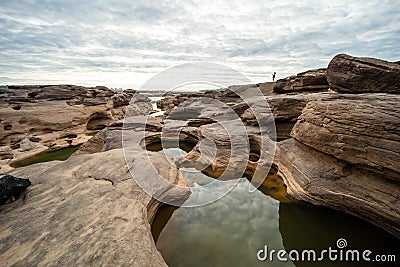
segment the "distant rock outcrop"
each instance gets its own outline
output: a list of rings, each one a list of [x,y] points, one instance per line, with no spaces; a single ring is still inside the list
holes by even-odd
[[[294,76],[292,76],[282,79],[277,80],[275,86],[274,84],[273,91],[276,93],[300,92],[305,91],[325,91],[329,88],[326,76],[326,71],[325,67],[320,69],[311,70],[304,72],[300,73]]]
[[[34,86],[10,86],[6,89],[0,89],[0,172],[4,172],[10,169],[8,165],[19,160],[49,149],[55,149],[82,144],[97,132],[113,122],[122,119],[125,111],[132,97],[138,98],[136,105],[131,111],[140,114],[147,114],[152,108],[148,98],[132,90],[116,93],[103,86],[89,87],[70,85]]]
[[[374,58],[354,57],[344,54],[339,54],[332,59],[327,68],[327,77],[330,89],[340,92],[347,93],[365,93],[372,92],[400,93],[400,65],[396,62],[390,62]]]

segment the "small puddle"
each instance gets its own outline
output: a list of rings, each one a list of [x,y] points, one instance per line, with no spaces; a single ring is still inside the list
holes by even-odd
[[[28,158],[27,158],[11,163],[10,166],[15,168],[22,167],[38,163],[56,160],[65,160],[75,152],[79,149],[79,146],[71,146],[69,147],[63,148],[55,150],[49,150],[39,153]]]
[[[331,247],[336,249],[336,242],[339,237],[347,240],[349,247],[362,250],[369,249],[375,253],[388,254],[397,254],[400,240],[380,229],[364,221],[349,215],[329,209],[299,204],[283,203],[257,190],[251,193],[249,191],[250,182],[245,178],[226,181],[220,181],[209,177],[194,169],[180,168],[188,184],[192,186],[199,186],[210,183],[213,190],[192,190],[190,197],[186,200],[186,204],[194,204],[209,199],[213,199],[213,195],[232,187],[232,183],[237,183],[228,194],[216,201],[200,207],[176,207],[165,205],[159,208],[152,224],[152,232],[158,249],[169,266],[292,266],[366,266],[364,262],[360,265],[354,262],[348,265],[341,262],[290,262],[269,261],[261,262],[257,259],[257,252],[267,244],[269,250],[314,249],[318,251]],[[174,147],[159,151],[171,157],[178,156],[187,153]],[[383,266],[397,266],[389,263]]]

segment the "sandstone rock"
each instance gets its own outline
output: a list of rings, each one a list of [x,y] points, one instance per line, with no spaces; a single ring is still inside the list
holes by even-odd
[[[270,133],[271,138],[279,140],[290,138],[290,133],[307,102],[313,100],[317,100],[329,96],[330,94],[326,92],[322,93],[313,93],[290,95],[275,95],[267,96],[264,98],[254,98],[247,103],[242,102],[231,107],[240,117],[245,124],[252,126],[258,126],[258,122],[252,110],[253,109],[260,110],[264,108],[268,105],[273,115],[274,122],[276,129],[276,138]],[[266,123],[272,123],[272,119],[270,122],[263,122]],[[250,104],[252,108],[248,108]],[[275,127],[272,124],[271,127]]]
[[[12,202],[16,200],[19,196],[21,192],[25,190],[27,187],[31,185],[31,182],[27,179],[17,178],[13,176],[9,175],[6,175],[0,178],[0,205],[4,204],[8,202]]]
[[[113,122],[122,119],[127,105],[127,100],[133,97],[137,99],[131,111],[140,114],[144,114],[151,110],[150,100],[146,97],[130,92],[115,93],[105,87],[85,87],[70,85],[55,85],[53,86],[11,86],[7,89],[1,90],[0,99],[0,152],[1,158],[0,163],[1,173],[9,169],[8,164],[15,162],[46,150],[78,145],[84,143],[97,132]]]
[[[287,187],[287,194],[292,200],[309,202],[310,203],[336,209],[352,214],[370,222],[388,231],[398,237],[400,237],[400,201],[398,197],[400,193],[400,187],[398,183],[387,179],[383,176],[358,168],[358,167],[320,152],[301,143],[293,139],[288,139],[277,144],[277,149],[274,162],[278,168],[278,175],[282,177]]]
[[[309,101],[294,127],[291,135],[297,140],[318,150],[350,163],[358,165],[380,174],[384,174],[388,178],[400,180],[400,138],[399,134],[400,128],[400,116],[398,112],[400,108],[400,97],[396,95],[380,94],[346,95],[334,94],[332,96],[315,101]]]
[[[259,83],[255,85],[261,90],[261,91],[263,95],[267,96],[274,95],[273,88],[275,84],[274,82],[265,82],[263,83]]]
[[[151,117],[149,116],[145,122],[140,123],[139,121],[133,125],[133,123],[129,124],[127,122],[124,126],[124,121],[118,121],[113,123],[109,126],[99,132],[86,142],[80,146],[80,148],[72,155],[74,156],[84,154],[89,154],[101,152],[119,148],[122,148],[122,133],[123,129],[132,128],[140,129],[145,128],[150,132],[160,132],[162,127],[162,119],[158,117]]]
[[[276,93],[283,93],[305,91],[325,91],[329,89],[328,83],[326,77],[326,69],[322,68],[320,69],[310,70],[299,74],[282,79],[277,80],[276,84],[274,85],[273,90]]]
[[[156,248],[151,233],[150,224],[160,203],[156,202],[139,188],[130,175],[121,148],[105,152],[72,157],[62,163],[56,161],[32,165],[14,170],[11,175],[30,178],[32,185],[27,189],[25,198],[0,207],[0,234],[2,241],[0,248],[0,261],[3,266],[86,265],[149,266],[167,266]],[[157,163],[158,171],[173,183],[184,185],[183,177],[177,169],[162,155],[150,152],[153,161]],[[174,192],[164,187],[165,197],[183,201],[188,195],[188,191]],[[136,151],[138,161],[148,157],[144,151]]]
[[[370,92],[374,93],[378,92],[395,93],[400,93],[400,64],[372,58],[366,58],[354,57],[343,54],[339,54],[332,59],[327,69],[327,78],[331,89],[339,92],[348,93],[359,93]]]

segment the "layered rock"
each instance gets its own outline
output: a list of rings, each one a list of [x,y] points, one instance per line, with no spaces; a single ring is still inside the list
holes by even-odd
[[[378,94],[370,94],[368,95],[340,95],[323,98],[317,101],[310,101],[303,111],[292,131],[292,136],[299,141],[320,151],[346,161],[352,164],[359,165],[379,174],[383,174],[388,178],[400,180],[400,138],[399,134],[400,128],[400,115],[398,111],[400,108],[400,97],[396,95]]]
[[[180,94],[168,95],[157,101],[157,107],[165,111],[165,115],[168,115],[172,109],[178,106],[184,102],[191,99],[208,98],[216,99],[230,106],[240,104],[242,100],[239,95],[250,97],[253,95],[255,90],[260,91],[263,95],[267,96],[274,95],[273,91],[273,87],[275,83],[270,82],[261,83],[244,85],[234,85],[230,86],[224,90],[213,90],[207,91],[203,93],[184,93]]]
[[[127,106],[132,97],[138,98],[135,111],[140,115],[151,111],[151,105],[148,98],[140,95],[131,90],[119,93],[115,93],[105,87],[85,87],[70,85],[56,85],[54,86],[11,86],[0,91],[0,154],[1,172],[7,171],[11,163],[46,150],[78,145],[84,143],[96,133],[114,121],[122,119]]]
[[[397,95],[380,93],[356,94],[330,93],[315,99],[309,98],[291,132],[292,139],[278,143],[274,162],[287,187],[288,197],[295,201],[303,201],[336,209],[352,214],[369,221],[399,237],[400,233],[400,214],[398,196],[400,192],[400,143],[399,132],[400,118],[398,114],[400,99]],[[359,59],[344,55],[339,55],[331,61],[327,74],[331,89],[343,92],[378,92],[383,90],[375,86],[371,78],[377,80],[379,75],[382,82],[393,74],[393,69],[389,71],[389,63],[371,59]],[[385,83],[391,83],[387,92],[395,92],[396,85],[387,79]],[[383,73],[376,75],[385,68],[387,77]],[[363,83],[357,79],[364,79]]]
[[[327,79],[329,83],[329,87],[333,90],[345,93],[360,93],[373,92],[400,93],[400,65],[396,62],[390,62],[378,59],[372,58],[353,57],[345,54],[339,54],[332,59],[327,68]]]
[[[311,70],[304,72],[300,73],[294,76],[292,76],[282,79],[277,80],[275,86],[274,84],[273,91],[276,93],[300,92],[305,91],[325,91],[329,88],[326,76],[326,69],[323,68],[319,69]]]
[[[291,199],[295,201],[303,201],[317,205],[332,208],[355,215],[372,223],[386,230],[396,236],[400,238],[400,201],[398,197],[400,193],[400,187],[398,183],[392,180],[388,179],[383,175],[379,175],[342,160],[336,158],[320,152],[293,139],[288,139],[277,144],[277,149],[275,159],[275,163],[279,170],[278,175],[283,178],[284,182],[287,187],[287,192]]]
[[[112,123],[111,125],[102,130],[86,142],[79,147],[79,148],[73,155],[89,154],[106,151],[123,147],[122,140],[122,134],[123,130],[129,127],[134,128],[145,129],[150,132],[160,132],[162,128],[162,119],[158,117],[151,117],[147,117],[147,121],[128,124],[129,123],[124,124],[123,120]]]

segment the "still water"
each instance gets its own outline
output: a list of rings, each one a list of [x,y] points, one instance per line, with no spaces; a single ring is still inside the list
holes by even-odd
[[[50,161],[57,160],[65,160],[76,151],[79,149],[79,146],[72,146],[68,147],[55,150],[47,151],[42,152],[25,159],[20,160],[10,164],[10,166],[15,168],[22,167],[37,163]]]
[[[346,263],[325,261],[316,263],[308,262],[281,262],[277,260],[260,262],[257,258],[257,252],[267,244],[269,250],[313,249],[320,251],[329,247],[336,248],[336,242],[339,237],[347,240],[349,248],[362,250],[369,249],[375,253],[397,254],[400,246],[400,240],[372,225],[355,217],[339,212],[330,209],[298,204],[284,204],[258,191],[249,192],[250,182],[244,178],[228,181],[219,181],[208,177],[195,169],[181,169],[188,184],[194,186],[212,183],[214,190],[192,190],[192,195],[187,199],[186,204],[194,205],[207,199],[211,199],[213,195],[232,187],[232,183],[236,184],[228,194],[213,203],[199,207],[185,208],[176,208],[169,206],[160,207],[152,226],[157,248],[161,253],[169,266],[292,266],[376,266],[372,263],[368,264],[359,262]],[[177,149],[166,149],[162,152],[170,156],[185,153]],[[394,264],[386,263],[378,266],[399,266]]]

